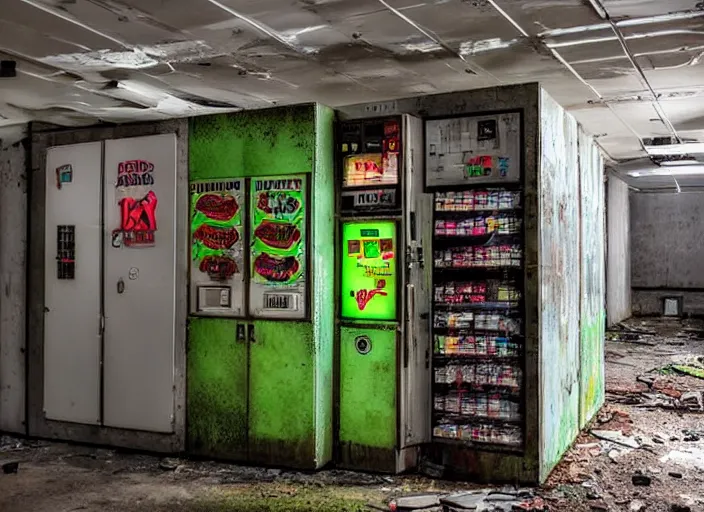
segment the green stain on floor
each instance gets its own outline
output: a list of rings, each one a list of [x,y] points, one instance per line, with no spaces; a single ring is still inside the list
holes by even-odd
[[[672,365],[671,368],[681,373],[685,374],[702,379],[704,379],[704,368],[688,365]]]
[[[328,490],[318,491],[305,489],[300,491],[296,490],[262,493],[229,493],[225,496],[197,501],[191,504],[189,510],[193,512],[348,512],[360,512],[368,510],[362,493],[352,491]]]

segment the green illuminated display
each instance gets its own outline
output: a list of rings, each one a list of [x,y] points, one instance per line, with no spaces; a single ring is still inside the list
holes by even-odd
[[[367,222],[347,222],[342,225],[341,305],[341,313],[344,318],[374,320],[395,320],[397,300],[396,295],[397,252],[396,235],[396,226],[394,221],[371,221]]]

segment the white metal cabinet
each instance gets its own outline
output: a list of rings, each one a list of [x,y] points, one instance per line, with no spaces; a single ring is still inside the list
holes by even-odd
[[[173,431],[174,383],[176,219],[176,138],[174,134],[151,136],[105,141],[105,222],[107,234],[104,244],[105,258],[104,424],[108,426],[167,433]],[[156,229],[152,240],[131,240],[129,235],[119,233],[123,208],[132,208],[136,219],[151,214],[147,211],[140,211],[140,201],[152,202],[156,199]],[[120,201],[126,198],[133,204],[120,207]]]
[[[101,197],[101,142],[48,148],[46,160],[45,285],[44,360],[44,409],[47,419],[97,425],[100,421],[100,264],[99,252],[101,235],[100,221]],[[57,236],[60,226],[73,227],[75,248],[73,277],[59,278]]]
[[[403,131],[405,170],[404,216],[404,236],[406,244],[405,263],[405,273],[404,342],[402,346],[401,393],[401,447],[413,446],[430,441],[430,418],[428,413],[431,409],[429,356],[431,348],[429,319],[431,295],[430,274],[432,259],[430,247],[432,236],[432,195],[423,192],[423,121],[416,116],[403,115]]]

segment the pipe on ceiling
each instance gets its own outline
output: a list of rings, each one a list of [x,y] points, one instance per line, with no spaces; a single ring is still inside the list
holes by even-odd
[[[503,84],[504,82],[485,69],[470,61],[463,55],[449,45],[437,35],[432,32],[410,18],[384,0],[378,0],[387,10],[408,24],[416,30],[451,54],[460,59],[469,70],[476,74],[481,74],[492,79],[498,84]]]
[[[555,59],[559,61],[568,71],[584,85],[592,91],[599,101],[603,103],[622,124],[636,137],[642,148],[645,152],[645,147],[640,136],[633,127],[622,118],[606,100],[602,94],[598,90],[576,71],[572,65],[564,59],[557,50],[542,43],[551,53]],[[488,0],[489,4],[524,37],[530,38],[530,35],[510,15],[499,6],[495,0]],[[595,143],[612,163],[616,161],[597,139],[593,138]]]
[[[661,121],[668,129],[675,141],[682,142],[674,126],[668,117],[659,101],[658,95],[650,83],[629,47],[623,34],[618,26],[611,18],[608,12],[601,2],[601,0],[589,0],[590,5],[596,10],[597,14],[608,22],[610,26],[617,38],[624,52],[638,76],[643,86],[647,88],[652,95],[652,99],[651,103]]]

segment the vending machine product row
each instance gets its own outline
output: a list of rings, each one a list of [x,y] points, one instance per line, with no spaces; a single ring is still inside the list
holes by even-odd
[[[433,436],[440,439],[450,439],[482,447],[497,447],[519,450],[522,445],[522,422],[521,397],[523,374],[522,355],[521,282],[522,260],[520,192],[497,189],[475,189],[455,192],[437,192],[434,201],[433,278]]]
[[[434,443],[444,443],[481,451],[497,451],[522,452],[524,445],[524,372],[524,242],[522,198],[521,116],[517,111],[499,114],[475,115],[427,120],[425,125],[426,147],[426,187],[434,192],[433,210],[432,331],[433,346],[432,365],[432,438]]]

